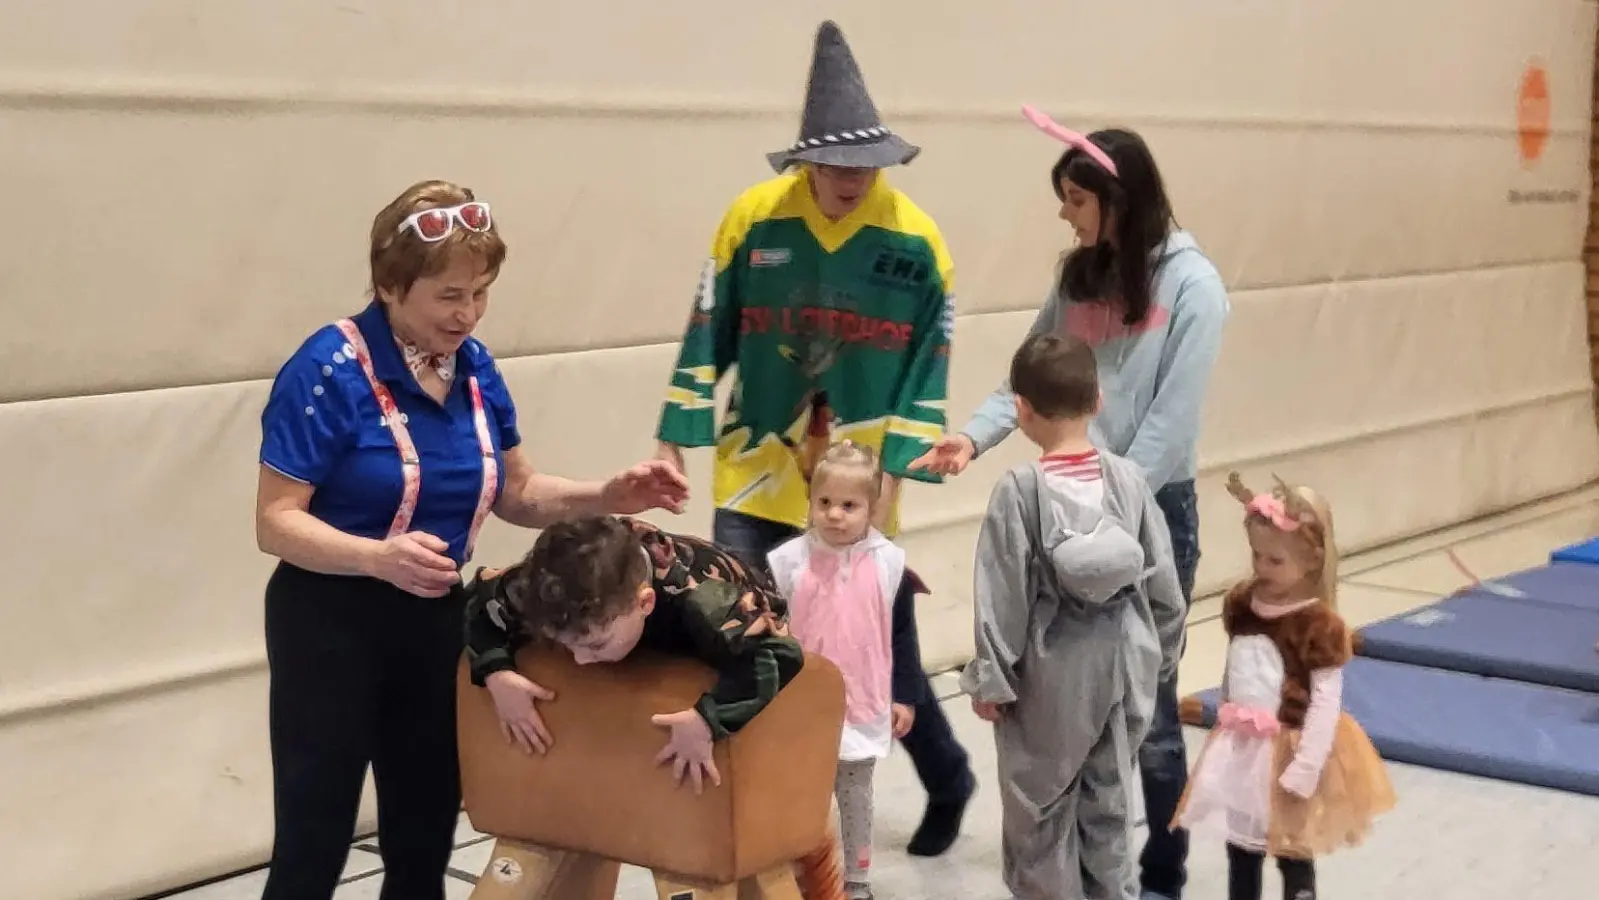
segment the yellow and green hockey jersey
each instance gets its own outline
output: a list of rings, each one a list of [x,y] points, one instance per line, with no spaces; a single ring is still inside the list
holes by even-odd
[[[797,453],[806,436],[814,394],[825,393],[834,440],[848,439],[879,449],[885,473],[935,483],[939,477],[905,467],[944,434],[950,340],[954,316],[953,264],[934,220],[879,177],[853,213],[833,222],[816,205],[805,171],[775,177],[744,192],[729,209],[717,232],[703,272],[657,432],[658,440],[686,447],[716,446],[714,497],[717,507],[799,527],[807,523],[808,487]],[[716,428],[714,388],[725,373],[736,366],[732,395],[720,431]],[[897,532],[897,510],[890,513],[887,531]]]

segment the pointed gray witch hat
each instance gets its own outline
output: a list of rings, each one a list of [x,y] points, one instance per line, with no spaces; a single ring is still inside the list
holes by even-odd
[[[884,168],[908,163],[919,154],[920,148],[905,141],[883,125],[860,70],[836,22],[823,21],[816,34],[808,85],[798,139],[785,149],[768,154],[769,162],[779,174],[798,162],[865,168]]]

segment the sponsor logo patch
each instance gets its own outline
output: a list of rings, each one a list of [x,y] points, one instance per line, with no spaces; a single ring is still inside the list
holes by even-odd
[[[751,251],[749,258],[751,266],[762,267],[783,265],[791,261],[791,250],[784,248],[774,249],[756,249]]]

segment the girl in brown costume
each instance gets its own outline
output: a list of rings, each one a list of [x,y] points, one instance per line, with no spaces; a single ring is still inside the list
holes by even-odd
[[[1359,725],[1342,708],[1342,668],[1352,656],[1350,633],[1336,608],[1337,560],[1331,511],[1324,499],[1309,488],[1278,484],[1271,494],[1253,495],[1234,472],[1228,490],[1246,506],[1245,525],[1252,552],[1254,576],[1232,589],[1224,601],[1223,622],[1229,642],[1217,723],[1201,751],[1173,824],[1195,833],[1219,836],[1228,844],[1230,900],[1259,900],[1265,855],[1274,856],[1283,878],[1285,900],[1315,900],[1315,857],[1361,842],[1375,817],[1392,808],[1395,797],[1382,760]]]

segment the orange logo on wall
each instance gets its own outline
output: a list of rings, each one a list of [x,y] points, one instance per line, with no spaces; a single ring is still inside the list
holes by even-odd
[[[1537,61],[1529,63],[1521,79],[1517,95],[1517,134],[1519,155],[1525,167],[1531,167],[1539,161],[1548,141],[1551,121],[1551,104],[1547,73],[1544,67]]]

